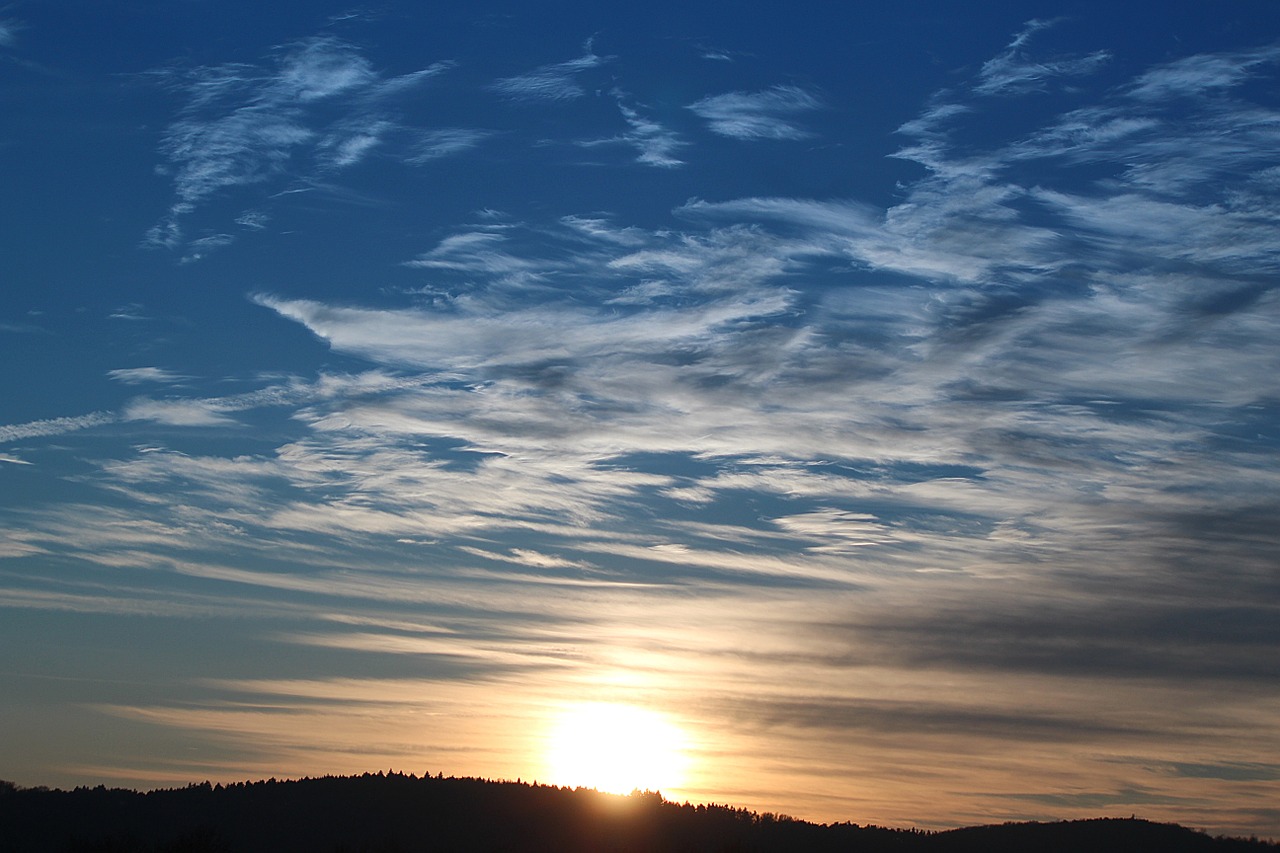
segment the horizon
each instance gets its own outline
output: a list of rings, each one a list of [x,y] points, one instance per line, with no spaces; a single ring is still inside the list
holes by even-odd
[[[179,786],[142,789],[95,785],[66,789],[43,786],[16,786],[16,790],[63,794],[87,791],[119,791],[141,795],[176,792],[195,789],[219,790],[323,781],[356,781],[364,779],[403,779],[411,781],[479,783],[484,785],[513,786],[535,789],[548,789],[574,794],[592,794],[616,800],[657,800],[663,804],[683,808],[702,808],[740,812],[778,822],[808,823],[820,827],[842,826],[846,825],[866,829],[883,829],[907,833],[938,834],[957,829],[973,829],[1012,825],[1105,822],[1136,822],[1173,826],[1208,835],[1209,830],[1170,822],[1153,821],[1139,814],[1121,815],[1100,815],[1066,820],[1011,822],[930,829],[911,826],[885,826],[844,821],[815,822],[783,813],[753,811],[728,802],[697,802],[672,800],[660,791],[636,788],[624,794],[587,785],[558,784],[534,780],[445,775],[442,771],[417,773],[391,769],[384,771],[368,771],[346,775],[329,774],[294,778],[271,778],[227,781],[199,780]],[[1266,844],[1278,844],[1276,838],[1251,838]],[[0,787],[14,784],[0,778]],[[1219,835],[1214,837],[1243,839],[1243,837]]]
[[[1264,0],[1204,4],[1001,3],[964,11],[930,0],[877,9],[810,3],[745,10],[718,0],[617,9],[571,0],[540,8],[490,1],[424,11],[409,2],[111,2],[18,0],[0,8],[0,212],[0,705],[0,778],[52,787],[353,773],[367,766],[446,766],[465,776],[663,793],[815,821],[934,828],[1091,817],[1107,809],[1235,836],[1280,836],[1280,98],[1280,5]]]

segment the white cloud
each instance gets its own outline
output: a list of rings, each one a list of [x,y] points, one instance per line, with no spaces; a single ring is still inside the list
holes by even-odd
[[[493,134],[488,131],[463,128],[448,128],[424,132],[419,137],[407,159],[410,164],[421,165],[442,158],[456,155],[475,147]]]
[[[434,63],[423,69],[376,82],[371,89],[371,95],[375,98],[384,99],[396,96],[408,91],[431,79],[447,72],[457,67],[457,63],[449,60]]]
[[[330,131],[317,143],[316,152],[322,163],[329,168],[336,169],[346,168],[360,162],[375,148],[383,143],[385,135],[395,128],[394,124],[386,120],[363,118],[358,121],[346,122]]]
[[[1034,33],[1052,26],[1053,22],[1033,20],[1017,35],[1004,52],[988,61],[982,67],[974,92],[985,95],[1015,95],[1045,89],[1049,80],[1060,77],[1087,75],[1094,72],[1111,58],[1106,51],[1099,51],[1087,56],[1042,60],[1031,59],[1022,49]]]
[[[167,130],[162,149],[167,158],[176,165],[175,184],[180,204],[192,205],[225,188],[263,182],[282,169],[297,147],[312,140],[316,134],[300,123],[298,114],[284,103],[242,105],[224,116],[212,120],[189,118],[176,123]]]
[[[234,235],[219,233],[191,240],[187,244],[187,252],[180,261],[185,264],[201,260],[210,252],[218,250],[234,243],[236,239]]]
[[[86,415],[46,419],[17,424],[0,425],[0,442],[15,441],[35,437],[58,435],[105,425],[117,422],[120,418],[111,412],[95,412]]]
[[[378,78],[371,65],[353,46],[331,38],[315,38],[286,49],[280,62],[278,74],[269,86],[269,100],[281,102],[298,101],[305,102],[328,98],[354,88],[368,86]]]
[[[235,421],[218,411],[205,401],[193,400],[158,400],[139,399],[129,403],[122,412],[122,417],[127,420],[147,420],[173,426],[191,427],[200,426],[222,426],[235,425]]]
[[[429,368],[448,380],[381,387],[374,397],[345,389],[283,398],[310,435],[279,449],[268,468],[298,489],[323,489],[324,499],[220,516],[276,534],[408,539],[428,549],[472,536],[504,543],[458,546],[463,553],[551,571],[620,561],[731,584],[865,583],[878,572],[951,573],[988,580],[1019,576],[1051,559],[1057,571],[1091,572],[1128,532],[1225,498],[1209,472],[1230,470],[1263,488],[1275,472],[1247,473],[1258,459],[1203,449],[1223,406],[1244,406],[1273,394],[1278,299],[1266,288],[1242,289],[1237,277],[1265,275],[1275,264],[1263,134],[1239,134],[1226,147],[1212,147],[1205,116],[1171,118],[1154,106],[1125,110],[1113,100],[1064,113],[1017,141],[983,150],[950,142],[973,110],[938,98],[901,131],[921,141],[898,156],[918,159],[930,174],[902,188],[900,203],[883,211],[855,201],[767,198],[690,202],[678,210],[687,232],[618,227],[606,214],[571,216],[537,230],[498,219],[447,237],[408,265],[468,277],[466,291],[423,308],[352,307],[262,295],[258,302],[304,325],[340,351],[396,368]],[[673,519],[745,494],[788,502],[758,526],[680,523],[636,508],[677,505]],[[1118,178],[1069,190],[1055,182],[1055,167],[1083,162],[1122,164]],[[1180,150],[1179,182],[1133,171],[1131,164],[1152,159],[1156,144]],[[581,524],[601,528],[616,518],[648,518],[635,538],[583,540]],[[657,474],[624,461],[642,453],[683,459],[690,472]],[[170,457],[165,468],[116,467],[136,493],[179,463]],[[226,416],[227,405],[188,400],[172,410],[190,418]],[[187,476],[230,487],[250,474],[183,468]],[[426,449],[433,441],[462,443],[468,464]],[[776,549],[776,560],[747,560],[742,545]],[[549,545],[503,541],[513,530],[549,538]],[[1131,551],[1136,573],[1148,571],[1157,558]],[[1242,543],[1235,552],[1243,563],[1256,559]],[[1169,228],[1194,236],[1168,243]]]
[[[291,300],[265,295],[256,297],[257,302],[301,323],[336,349],[392,364],[421,366],[441,370],[524,365],[565,358],[577,359],[617,355],[637,356],[686,343],[714,340],[721,330],[730,331],[735,324],[784,312],[791,306],[787,293],[751,295],[711,302],[688,311],[656,310],[629,315],[565,306],[542,306],[494,313],[479,305],[449,312],[409,310],[379,310],[331,306],[308,300]]]
[[[556,264],[519,256],[498,249],[509,241],[501,225],[454,235],[445,238],[434,248],[405,263],[409,267],[511,276],[536,275]]]
[[[774,524],[792,533],[815,540],[815,544],[807,549],[812,552],[827,552],[838,553],[853,548],[861,548],[885,544],[893,539],[890,530],[873,515],[826,508],[796,515],[774,519]]]
[[[270,215],[262,211],[250,210],[243,213],[235,220],[236,224],[251,230],[258,231],[265,229],[271,218]]]
[[[1238,85],[1245,80],[1261,65],[1275,63],[1280,57],[1280,47],[1271,46],[1255,50],[1223,54],[1203,54],[1186,57],[1157,67],[1139,76],[1129,90],[1129,96],[1141,101],[1158,101],[1173,97],[1197,97],[1215,94]]]
[[[114,380],[128,384],[139,384],[150,382],[169,384],[177,384],[193,378],[167,369],[152,366],[148,367],[129,368],[115,369],[108,371],[107,375]]]
[[[594,241],[598,240],[610,244],[635,247],[649,243],[650,235],[641,229],[633,227],[616,227],[605,218],[599,217],[570,215],[561,218],[560,222],[576,232]]]
[[[604,65],[610,58],[596,55],[588,45],[586,54],[576,59],[542,66],[528,73],[500,79],[489,86],[491,90],[505,97],[522,101],[567,101],[583,97],[586,93],[576,78],[580,73]]]
[[[402,129],[389,112],[392,99],[453,66],[444,62],[399,77],[383,78],[355,46],[331,37],[319,37],[278,48],[271,67],[236,64],[199,68],[184,74],[165,72],[159,78],[188,96],[189,101],[165,133],[160,147],[173,180],[176,199],[169,212],[147,234],[142,243],[150,247],[173,248],[184,244],[182,223],[212,196],[226,191],[267,183],[287,176],[346,169],[360,162]],[[259,211],[248,228],[264,226],[268,215]],[[397,150],[393,156],[402,159],[416,156]],[[186,255],[189,260],[199,259],[199,249]]]
[[[677,134],[653,119],[642,116],[638,110],[628,106],[620,100],[617,106],[630,129],[624,133],[611,137],[578,141],[576,144],[582,147],[594,147],[610,145],[629,145],[637,150],[636,162],[661,168],[675,168],[685,164],[673,155],[687,144]]]
[[[619,103],[619,107],[632,132],[623,138],[638,149],[638,162],[658,167],[669,168],[683,165],[683,162],[673,155],[685,144],[677,135],[657,122],[642,116],[635,110]]]
[[[739,139],[803,139],[814,135],[794,122],[792,116],[817,109],[823,105],[815,96],[795,86],[780,85],[758,92],[736,92],[706,97],[688,106],[691,111],[708,121],[711,130],[719,134]]]
[[[560,556],[545,554],[532,549],[513,548],[505,553],[470,547],[464,547],[459,550],[490,560],[517,564],[539,569],[572,569],[591,570],[597,568],[589,561],[571,560]]]

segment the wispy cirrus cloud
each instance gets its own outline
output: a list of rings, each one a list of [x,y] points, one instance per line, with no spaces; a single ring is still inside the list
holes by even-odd
[[[266,295],[256,297],[257,302],[301,323],[340,349],[362,353],[379,360],[445,370],[486,365],[514,367],[567,357],[578,359],[609,352],[634,355],[652,347],[661,348],[717,338],[717,329],[730,329],[736,324],[784,311],[790,306],[786,294],[771,297],[755,295],[709,303],[691,311],[667,311],[659,308],[647,313],[620,316],[594,310],[571,310],[566,306],[494,312],[483,304],[462,306],[447,314],[419,311],[382,311],[331,306],[307,300],[288,300]]]
[[[1084,114],[1069,111],[1007,145],[961,151],[938,124],[903,129],[928,141],[925,176],[903,188],[903,203],[882,211],[856,201],[762,198],[690,203],[677,210],[684,231],[621,228],[598,216],[571,217],[541,228],[493,223],[460,230],[408,263],[429,273],[466,275],[469,289],[426,306],[352,306],[263,294],[258,303],[311,330],[336,351],[368,359],[387,371],[428,371],[443,378],[362,396],[283,397],[310,436],[279,451],[278,476],[303,485],[312,471],[329,471],[332,500],[319,509],[298,502],[264,516],[278,532],[359,531],[413,541],[507,526],[556,538],[528,549],[576,563],[611,558],[732,575],[827,581],[876,565],[927,573],[981,551],[984,573],[1018,572],[1048,555],[1074,572],[1116,544],[1116,529],[1213,525],[1211,505],[1224,499],[1211,471],[1228,468],[1261,491],[1275,478],[1253,451],[1211,451],[1220,412],[1263,403],[1272,385],[1276,299],[1270,288],[1240,283],[1270,270],[1275,253],[1262,192],[1239,209],[1240,188],[1264,180],[1265,138],[1252,135],[1213,176],[1254,169],[1227,187],[1207,181],[1203,162],[1219,156],[1202,138],[1198,117],[1152,110],[1108,132],[1074,133]],[[596,519],[632,514],[641,506],[715,507],[733,495],[752,493],[788,503],[760,516],[756,540],[726,530],[719,541],[662,523],[650,543],[582,543],[551,518]],[[1186,198],[1157,197],[1136,173],[1082,189],[1057,186],[1055,168],[1079,162],[1133,163],[1157,135],[1185,150]],[[228,425],[232,414],[267,402],[137,401],[124,415],[176,425]],[[1246,519],[1266,516],[1266,506],[1250,497],[1239,516],[1251,537],[1204,546],[1252,566],[1268,537]],[[725,544],[746,541],[793,551],[791,556],[751,568]],[[1170,457],[1182,460],[1164,485],[1152,483],[1147,472]],[[422,442],[461,442],[458,457],[406,446]],[[647,473],[627,460],[669,458],[673,471]],[[1163,541],[1188,560],[1200,546],[1177,536]],[[1168,225],[1200,237],[1168,244]],[[1093,112],[1123,109],[1124,89]],[[1034,182],[1014,180],[1013,165],[1035,169]],[[974,115],[957,102],[948,123]],[[1161,559],[1154,551],[1133,557],[1143,567]],[[527,303],[530,282],[537,283],[540,305]],[[1226,100],[1213,109],[1245,109]]]
[[[150,367],[124,368],[110,370],[107,375],[114,380],[133,385],[151,382],[166,384],[179,384],[194,377],[163,368],[151,366]]]
[[[419,165],[461,153],[477,146],[492,135],[490,131],[462,128],[450,128],[423,132],[412,147],[406,162]]]
[[[120,418],[112,412],[95,412],[84,415],[46,419],[17,424],[0,425],[0,441],[7,442],[36,437],[59,435],[114,423]]]
[[[365,118],[346,122],[334,128],[318,142],[316,153],[323,167],[329,169],[342,169],[356,164],[363,160],[378,146],[382,143],[387,133],[395,127],[393,123],[384,119],[370,119]]]
[[[1138,270],[1170,255],[1157,230],[1139,232],[1108,211],[1113,204],[1134,210],[1131,190],[1068,202],[1041,189],[997,183],[1005,163],[1025,156],[1025,147],[993,150],[976,168],[941,158],[940,177],[919,181],[901,207],[878,216],[864,205],[778,198],[685,206],[684,214],[772,222],[790,228],[790,238],[753,236],[742,244],[685,237],[672,241],[632,233],[627,251],[599,254],[590,263],[628,288],[647,288],[655,305],[678,296],[673,308],[610,323],[588,313],[533,314],[479,301],[441,314],[343,309],[272,299],[263,302],[310,327],[336,347],[378,360],[436,366],[487,382],[503,409],[490,408],[482,397],[424,406],[391,400],[377,411],[346,410],[349,424],[399,423],[398,429],[470,434],[476,445],[497,450],[540,423],[536,446],[564,448],[590,431],[602,447],[645,438],[634,450],[743,456],[834,453],[845,458],[981,460],[984,478],[887,487],[902,507],[923,500],[950,518],[964,506],[991,516],[973,530],[1019,556],[1027,530],[1081,533],[1101,523],[1087,501],[1049,507],[1018,468],[1091,470],[1113,495],[1145,490],[1151,502],[1139,515],[1151,523],[1157,511],[1179,512],[1173,490],[1150,492],[1134,465],[1156,445],[1174,448],[1209,434],[1212,422],[1183,407],[1191,402],[1235,406],[1257,401],[1273,364],[1246,340],[1264,341],[1274,300],[1263,292],[1231,302],[1231,284],[1213,316],[1240,318],[1182,340],[1200,376],[1193,381],[1180,360],[1168,358],[1171,330],[1182,327],[1186,308]],[[874,548],[906,541],[887,515],[860,515],[839,506],[873,486],[775,463],[729,476],[692,478],[663,487],[704,503],[735,487],[811,496],[828,504],[778,522],[779,530],[827,539],[804,546],[811,550],[843,550],[875,531]],[[674,317],[697,317],[719,280],[760,282],[762,303],[784,313],[808,303],[803,323],[785,333],[738,323],[760,315],[754,307],[718,328],[695,323],[689,336],[638,331],[676,328]],[[1172,207],[1170,213],[1222,218],[1180,256],[1187,263],[1225,278],[1266,267],[1268,237],[1232,242],[1242,231],[1222,209]],[[843,258],[918,280],[918,286],[824,293],[821,309],[782,288],[766,299],[767,287],[801,282],[810,263]],[[641,420],[612,438],[608,421],[588,416],[581,431],[558,409],[569,400],[590,398],[601,413],[626,411]],[[1036,278],[1073,277],[1081,257],[1104,266],[1095,290],[1033,287]],[[948,450],[910,441],[903,421],[935,424],[950,436]],[[1023,222],[1017,207],[1031,199],[1064,217],[1059,228]],[[1153,390],[1168,395],[1156,411],[1133,420],[1118,417],[1125,399],[1149,399]],[[552,364],[560,398],[519,396],[547,378]],[[712,387],[723,417],[711,417],[694,402]],[[486,234],[463,239],[439,257],[466,246],[493,246],[498,237]],[[854,415],[834,402],[849,398],[882,401]],[[663,442],[643,423],[648,411],[663,422]],[[1237,372],[1254,349],[1260,358],[1246,378]],[[642,353],[651,377],[645,380],[630,361]],[[1185,483],[1213,489],[1188,467]],[[976,193],[954,202],[961,180]],[[1080,365],[1080,369],[1046,371],[1048,363]],[[755,347],[774,341],[770,362]],[[787,393],[791,386],[805,389],[804,401]],[[1127,251],[1115,256],[1110,233]],[[509,419],[481,422],[502,409]],[[847,435],[844,445],[817,436]],[[422,348],[427,339],[451,342]]]
[[[685,164],[674,155],[687,144],[679,135],[657,121],[642,115],[639,110],[624,103],[620,99],[618,104],[620,112],[629,127],[628,131],[613,137],[580,141],[576,144],[585,147],[621,144],[633,147],[637,150],[636,162],[660,168],[676,168]]]
[[[441,240],[435,247],[404,263],[407,267],[468,273],[480,273],[505,276],[513,282],[534,278],[559,265],[559,261],[531,258],[510,252],[508,226],[483,226],[469,231],[452,235]]]
[[[1182,58],[1147,71],[1135,80],[1129,90],[1130,96],[1141,101],[1155,101],[1182,96],[1200,96],[1228,90],[1244,82],[1262,66],[1280,61],[1280,46],[1272,45],[1263,48],[1219,55],[1199,55]]]
[[[452,67],[447,61],[397,77],[382,77],[355,46],[333,37],[318,37],[277,48],[271,65],[234,64],[160,73],[158,78],[188,98],[176,121],[167,128],[160,145],[173,181],[176,198],[168,214],[147,233],[144,246],[175,248],[186,242],[181,222],[212,196],[233,189],[268,183],[287,175],[306,176],[316,170],[341,170],[358,164],[401,129],[392,110],[394,98]],[[203,253],[198,249],[186,255],[196,261]]]
[[[638,150],[637,161],[643,164],[665,168],[679,167],[684,163],[674,155],[685,144],[675,133],[656,121],[642,116],[638,111],[620,103],[619,109],[632,130],[621,138]]]
[[[265,212],[256,210],[248,210],[237,217],[235,221],[237,225],[252,231],[260,231],[265,229],[271,217]]]
[[[706,121],[713,132],[736,139],[749,140],[761,139],[792,140],[808,138],[814,134],[795,122],[795,115],[821,108],[822,103],[816,96],[796,86],[790,85],[780,85],[758,92],[735,92],[705,97],[687,107]]]
[[[490,90],[504,97],[517,101],[534,102],[575,100],[587,94],[577,76],[586,71],[597,68],[610,61],[610,57],[597,55],[594,51],[590,39],[584,47],[585,53],[579,58],[542,66],[527,73],[499,79],[489,86]]]
[[[174,426],[191,427],[226,426],[236,423],[216,406],[203,401],[185,400],[159,400],[139,399],[127,404],[121,415],[127,420],[151,421]]]
[[[1016,36],[1003,52],[983,64],[973,89],[976,93],[984,95],[1017,95],[1043,90],[1051,79],[1086,75],[1092,73],[1111,59],[1107,51],[1098,51],[1086,56],[1045,59],[1033,59],[1024,49],[1035,33],[1053,26],[1054,21],[1032,20]]]

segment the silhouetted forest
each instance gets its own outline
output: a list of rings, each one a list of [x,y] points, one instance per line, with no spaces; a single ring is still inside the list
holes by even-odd
[[[0,853],[67,851],[102,853],[240,853],[304,851],[308,853],[395,853],[399,851],[600,851],[815,851],[983,853],[1076,851],[1142,853],[1280,851],[1280,845],[1253,840],[1216,838],[1178,826],[1135,819],[1102,819],[1056,823],[1005,824],[932,833],[843,823],[823,825],[718,805],[675,804],[650,791],[623,797],[588,790],[473,779],[378,773],[359,776],[212,785],[208,783],[146,793],[100,787],[62,791],[0,783]]]

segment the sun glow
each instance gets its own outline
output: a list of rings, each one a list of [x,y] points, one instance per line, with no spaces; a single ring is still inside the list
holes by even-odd
[[[603,703],[569,705],[555,721],[546,744],[546,761],[553,784],[588,787],[622,795],[638,789],[656,791],[681,787],[689,760],[688,739],[683,731],[660,713],[634,706]]]

